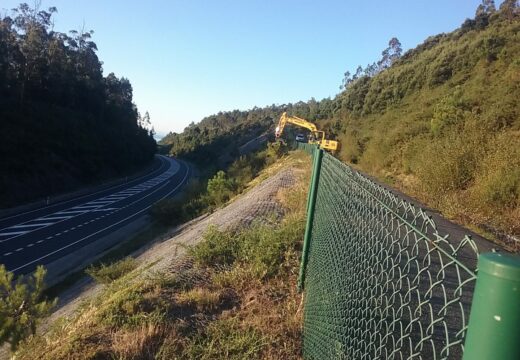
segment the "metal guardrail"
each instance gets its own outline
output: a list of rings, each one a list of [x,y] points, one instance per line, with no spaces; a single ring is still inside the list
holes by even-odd
[[[313,155],[313,172],[307,207],[307,222],[298,287],[305,290],[303,342],[303,354],[306,359],[458,359],[520,359],[520,260],[516,257],[497,254],[483,254],[479,261],[480,273],[476,290],[478,249],[469,235],[458,241],[440,235],[432,218],[427,214],[313,145],[298,143],[296,147]]]

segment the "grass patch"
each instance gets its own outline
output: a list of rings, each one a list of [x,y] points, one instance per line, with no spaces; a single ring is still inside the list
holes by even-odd
[[[111,264],[103,264],[103,263],[98,266],[91,266],[84,271],[93,278],[97,282],[103,284],[107,284],[112,282],[129,273],[137,268],[138,264],[136,260],[129,257],[113,263]]]
[[[278,197],[286,208],[286,217],[274,225],[256,223],[250,228],[239,231],[219,231],[215,228],[208,229],[203,241],[189,250],[190,255],[167,272],[150,272],[144,277],[133,270],[136,261],[129,258],[89,269],[91,275],[106,285],[99,296],[82,304],[73,319],[56,321],[47,334],[33,336],[26,341],[16,355],[18,359],[32,359],[36,353],[40,359],[103,358],[142,359],[244,359],[301,359],[301,315],[298,311],[301,297],[296,291],[306,194],[308,172],[299,172],[303,180],[291,188],[280,191]],[[283,162],[308,167],[310,162],[298,163],[308,158],[291,155]]]

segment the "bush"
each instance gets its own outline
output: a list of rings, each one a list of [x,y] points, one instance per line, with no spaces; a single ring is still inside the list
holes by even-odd
[[[181,222],[185,217],[183,206],[186,203],[181,199],[163,199],[153,205],[150,211],[151,216],[162,224],[165,225],[173,225]]]
[[[514,208],[520,206],[520,136],[513,137],[503,134],[494,143],[493,149],[490,155],[483,159],[482,170],[476,183],[474,191],[478,200],[481,204],[498,208]]]
[[[188,252],[195,260],[199,264],[206,266],[231,265],[236,259],[240,250],[240,245],[238,242],[238,238],[229,232],[223,232],[214,226],[210,226],[204,234],[204,240],[195,246],[189,249]]]
[[[107,284],[112,282],[127,274],[136,269],[138,265],[136,260],[130,257],[111,264],[102,264],[96,267],[92,266],[85,270],[88,275],[89,275],[100,284]]]
[[[34,274],[25,279],[20,276],[15,281],[13,273],[7,271],[4,265],[0,265],[0,345],[6,342],[9,343],[12,350],[16,350],[20,342],[30,335],[35,334],[37,324],[45,317],[49,315],[51,310],[56,305],[56,300],[50,301],[42,299],[42,293],[44,289],[44,280],[46,271],[42,266],[38,266]]]
[[[259,224],[253,225],[249,230],[238,233],[227,231],[221,231],[214,227],[210,227],[204,236],[204,241],[189,249],[189,253],[200,266],[228,266],[237,263],[247,264],[259,277],[270,277],[276,275],[279,271],[286,258],[288,251],[297,247],[303,235],[304,224],[302,219],[293,219],[276,228],[267,225]]]
[[[230,199],[233,194],[234,187],[233,183],[230,179],[226,177],[226,173],[222,170],[217,172],[217,174],[213,178],[208,181],[207,190],[207,194],[210,201],[213,205],[219,206],[223,204]]]

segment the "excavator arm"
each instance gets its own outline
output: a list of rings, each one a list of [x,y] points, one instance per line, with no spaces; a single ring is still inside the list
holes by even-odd
[[[277,138],[280,137],[287,123],[290,123],[307,129],[314,133],[318,132],[318,130],[316,126],[312,123],[298,117],[294,116],[288,116],[286,112],[284,112],[281,116],[277,127],[276,128],[275,134]]]
[[[325,139],[325,133],[317,129],[316,125],[308,121],[298,117],[294,116],[289,116],[285,111],[281,116],[278,125],[275,130],[275,135],[278,139],[282,134],[285,127],[287,123],[293,124],[300,127],[308,129],[312,134],[315,140],[309,142],[318,144],[322,148],[331,151],[335,151],[339,149],[339,144],[337,141]]]

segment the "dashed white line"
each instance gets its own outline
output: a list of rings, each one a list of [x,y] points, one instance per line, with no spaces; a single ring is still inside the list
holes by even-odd
[[[39,262],[41,260],[59,252],[74,245],[94,236],[99,233],[113,227],[117,225],[150,209],[152,205],[150,205],[121,220],[95,232],[89,235],[74,242],[70,243],[63,247],[53,251],[36,259],[18,267],[11,271],[16,271],[26,267],[29,265]],[[178,185],[164,196],[160,199],[163,199],[169,196],[181,186],[184,185],[186,179],[189,175],[189,169],[188,169],[185,176]],[[164,185],[155,190],[156,191],[160,190]],[[150,196],[150,194],[146,196]]]
[[[32,243],[31,243],[27,245],[27,247],[31,247],[35,245]]]
[[[3,254],[4,256],[8,256],[12,254],[12,252],[8,252]]]
[[[46,239],[48,240],[53,238],[53,236],[48,236]]]
[[[14,251],[18,252],[24,250],[22,249],[24,248],[19,248]]]
[[[44,240],[40,240],[35,243],[40,243],[44,242]]]

